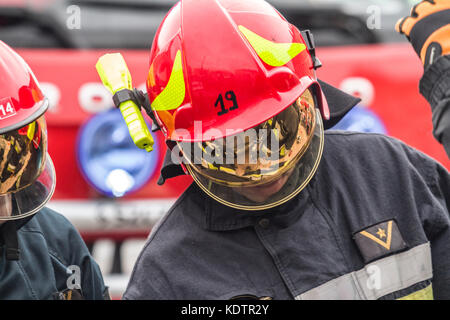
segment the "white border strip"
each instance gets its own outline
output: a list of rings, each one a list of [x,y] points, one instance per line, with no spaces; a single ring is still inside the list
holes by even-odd
[[[300,300],[335,300],[364,299],[374,300],[386,295],[406,288],[419,282],[431,279],[433,275],[432,269],[431,252],[429,243],[425,243],[417,246],[407,251],[378,260],[365,266],[365,268],[336,278],[297,296],[295,299]]]
[[[128,230],[150,230],[170,208],[177,199],[168,198],[170,199],[137,200],[128,200],[124,201],[114,200],[90,201],[81,200],[67,201],[52,200],[47,205],[47,207],[65,216],[80,232],[95,231]]]

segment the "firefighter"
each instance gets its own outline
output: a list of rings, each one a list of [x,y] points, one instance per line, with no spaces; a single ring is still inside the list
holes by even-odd
[[[134,267],[123,299],[450,299],[450,174],[443,166],[427,156],[396,139],[379,134],[335,131],[326,131],[359,101],[317,79],[315,69],[320,66],[310,33],[300,31],[263,0],[181,0],[168,13],[158,30],[151,49],[147,88],[153,115],[170,148],[165,160],[161,181],[185,172],[195,180],[153,229]],[[449,75],[441,80],[449,85]]]
[[[0,299],[28,300],[33,299],[103,299],[109,297],[99,267],[91,256],[84,242],[75,228],[65,217],[45,207],[55,190],[55,170],[50,157],[47,152],[47,132],[44,114],[48,108],[49,102],[43,94],[33,73],[27,64],[12,48],[0,41],[0,232]]]

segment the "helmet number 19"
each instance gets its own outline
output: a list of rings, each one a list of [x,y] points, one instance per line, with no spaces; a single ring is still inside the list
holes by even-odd
[[[228,109],[225,105],[224,99],[222,94],[219,94],[214,106],[217,107],[219,104],[221,109],[217,114],[220,116],[225,114],[229,111],[231,111],[237,109],[238,107],[237,99],[235,94],[234,91],[227,91],[225,94],[225,100],[230,101],[232,102],[232,106]]]

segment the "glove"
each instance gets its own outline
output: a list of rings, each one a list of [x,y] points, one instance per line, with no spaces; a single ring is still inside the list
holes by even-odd
[[[414,49],[421,59],[425,69],[433,63],[439,56],[450,54],[450,0],[424,0],[413,7],[411,11],[411,16],[407,16],[399,20],[396,25],[397,32],[405,35],[411,43]]]

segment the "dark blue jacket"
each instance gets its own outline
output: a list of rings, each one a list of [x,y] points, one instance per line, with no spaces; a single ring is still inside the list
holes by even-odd
[[[21,300],[38,299],[103,299],[109,297],[99,267],[91,256],[79,233],[65,217],[47,208],[44,208],[18,229],[17,234],[20,253],[19,260],[7,260],[5,246],[1,246],[0,265],[0,300],[9,299]]]
[[[427,156],[392,138],[377,134],[337,132],[326,132],[323,157],[314,178],[298,196],[280,207],[260,212],[244,212],[227,207],[206,196],[195,184],[191,185],[154,229],[135,266],[124,299],[228,299],[245,296],[258,298],[269,297],[275,299],[422,299],[427,298],[450,299],[450,174],[445,168]]]
[[[450,159],[450,55],[446,55],[438,58],[432,65],[427,68],[420,82],[420,92],[429,102],[432,109],[433,135],[441,143],[442,143]]]

